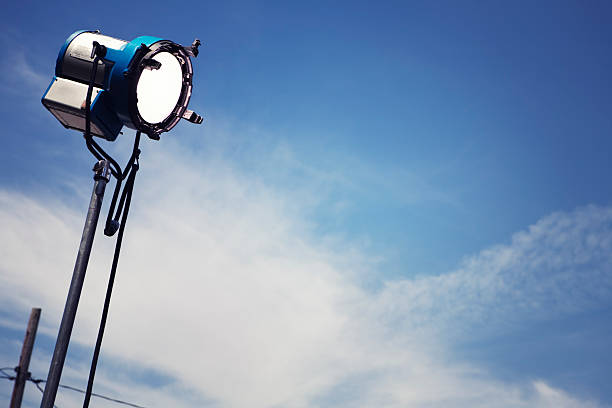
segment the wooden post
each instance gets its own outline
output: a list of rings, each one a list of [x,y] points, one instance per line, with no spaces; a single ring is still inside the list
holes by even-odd
[[[41,308],[32,308],[23,344],[18,367],[17,368],[17,374],[11,399],[10,408],[20,408],[21,406],[23,396],[26,382],[30,375],[28,371],[29,365],[34,343],[38,325],[41,312]]]

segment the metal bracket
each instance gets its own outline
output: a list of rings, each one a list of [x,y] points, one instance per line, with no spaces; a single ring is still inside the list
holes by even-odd
[[[141,63],[144,68],[150,70],[156,70],[160,68],[162,64],[158,61],[151,58],[147,58],[149,59],[143,59]]]
[[[197,57],[199,53],[199,49],[198,49],[201,44],[200,40],[196,38],[193,42],[191,46],[187,47],[183,47],[184,51],[189,55],[193,57]]]
[[[96,41],[93,41],[92,45],[93,45],[90,58],[92,59],[96,56],[97,56],[102,60],[103,60],[107,53],[107,47],[103,45],[102,45]]]
[[[203,122],[203,118],[199,115],[193,111],[186,109],[182,116],[182,118],[188,121],[196,124],[200,124]]]
[[[104,179],[108,182],[110,181],[111,173],[109,163],[107,160],[99,160],[94,166],[92,170],[95,172],[94,178],[95,180]]]

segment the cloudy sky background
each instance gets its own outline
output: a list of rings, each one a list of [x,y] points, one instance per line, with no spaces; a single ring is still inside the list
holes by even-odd
[[[194,65],[196,76],[191,108],[206,116],[204,127],[182,123],[158,142],[143,140],[141,163],[94,391],[146,406],[281,407],[611,407],[612,274],[611,99],[610,7],[604,3],[457,3],[313,4],[304,5],[229,3],[225,4],[107,3],[100,13],[78,2],[56,5],[28,2],[7,7],[1,39],[0,113],[4,127],[0,182],[0,367],[16,366],[30,308],[43,308],[31,369],[33,377],[46,378],[91,189],[91,159],[78,132],[64,130],[39,102],[51,79],[58,49],[72,31],[88,27],[125,40],[147,33],[189,44],[196,35],[205,43]],[[96,238],[62,383],[84,388],[115,242],[100,231]],[[130,153],[131,130],[107,148],[123,160]],[[61,389],[56,403],[60,408],[81,406],[82,395]],[[25,407],[39,406],[41,393],[28,383]],[[0,399],[9,401],[12,383],[1,380]],[[96,407],[118,406],[95,399]]]

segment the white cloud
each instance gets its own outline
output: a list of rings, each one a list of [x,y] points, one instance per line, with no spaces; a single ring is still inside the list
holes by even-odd
[[[573,398],[561,390],[555,389],[551,387],[542,381],[536,381],[532,384],[537,394],[538,406],[544,408],[555,408],[559,407],[566,408],[594,408],[598,406],[596,403],[588,401],[580,401]]]
[[[472,333],[476,329],[499,332],[504,326],[511,327],[529,320],[545,319],[595,308],[607,301],[612,294],[612,209],[588,206],[569,213],[555,213],[543,218],[527,230],[514,235],[510,244],[494,246],[464,260],[459,270],[438,276],[427,276],[409,280],[388,282],[379,299],[378,307],[382,316],[396,320],[397,325],[408,325],[411,329],[440,327],[448,334]]]
[[[360,286],[361,273],[370,266],[368,253],[356,243],[320,240],[304,218],[303,190],[296,194],[270,188],[255,174],[242,173],[218,156],[203,164],[197,156],[164,139],[164,153],[145,151],[119,268],[102,357],[127,368],[154,369],[177,380],[158,390],[102,369],[96,384],[117,396],[152,406],[190,406],[194,400],[183,398],[184,390],[193,390],[224,407],[407,406],[430,407],[549,407],[571,407],[584,403],[544,382],[510,384],[495,380],[493,374],[451,357],[450,340],[482,326],[502,331],[503,322],[547,318],[593,308],[610,295],[611,279],[612,208],[587,207],[571,213],[555,213],[515,236],[509,245],[493,247],[465,260],[460,268],[448,274],[388,282],[376,293]],[[4,227],[0,240],[0,283],[5,292],[0,305],[5,310],[43,306],[42,334],[55,335],[70,278],[86,205],[83,196],[71,203],[67,197],[31,196],[5,190],[0,191],[0,222]],[[73,339],[88,346],[94,340],[112,252],[112,242],[99,234],[96,238]],[[69,362],[65,378],[82,378],[87,362]],[[440,333],[448,334],[448,340],[440,341]],[[76,404],[66,400],[61,407]]]
[[[53,70],[47,75],[37,71],[31,62],[27,59],[25,50],[17,49],[11,51],[2,61],[0,67],[3,77],[0,83],[0,89],[10,97],[12,98],[25,95],[29,96],[36,96],[35,100],[39,100],[46,89],[49,85],[53,76]]]

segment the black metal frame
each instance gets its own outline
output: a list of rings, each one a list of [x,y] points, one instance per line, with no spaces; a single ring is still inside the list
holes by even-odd
[[[161,133],[166,132],[172,129],[184,115],[192,92],[193,70],[189,55],[185,48],[171,41],[163,40],[153,44],[148,47],[143,44],[134,56],[126,73],[130,80],[128,101],[131,120],[137,129],[148,135],[152,139],[159,140]],[[150,123],[143,119],[138,110],[137,87],[140,76],[145,69],[156,69],[154,56],[163,52],[167,52],[175,56],[181,65],[182,73],[182,85],[181,94],[171,114],[162,121],[158,123]]]

